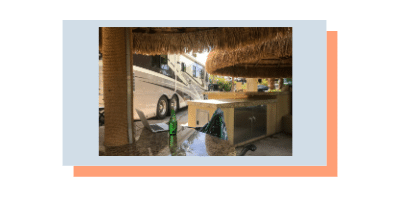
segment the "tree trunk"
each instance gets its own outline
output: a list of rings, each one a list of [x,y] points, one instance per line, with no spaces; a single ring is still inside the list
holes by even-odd
[[[283,88],[283,78],[279,78],[279,89],[282,90]]]
[[[126,59],[126,47],[125,28],[115,27],[104,27],[102,31],[102,42],[103,64],[104,97],[105,119],[105,132],[104,145],[107,147],[113,147],[126,145],[130,142],[128,140],[127,95],[127,82]]]
[[[231,92],[234,92],[235,90],[234,77],[230,77],[232,78],[231,83]]]
[[[268,78],[268,84],[269,90],[274,90],[275,88],[275,78]]]

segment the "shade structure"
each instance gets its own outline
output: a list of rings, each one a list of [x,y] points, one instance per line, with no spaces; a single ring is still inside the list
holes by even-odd
[[[289,33],[284,36],[261,42],[256,42],[246,46],[231,50],[225,50],[217,48],[210,53],[206,63],[206,71],[211,74],[226,76],[254,78],[288,78],[292,77],[292,35],[290,29]]]
[[[196,53],[209,52],[213,49],[228,50],[232,50],[252,44],[268,41],[274,41],[285,38],[290,34],[291,36],[291,27],[131,27],[132,44],[131,48],[133,53],[150,55],[171,54],[179,54],[192,52]],[[99,41],[100,51],[102,48],[102,40]],[[100,36],[102,36],[102,28],[100,28]]]

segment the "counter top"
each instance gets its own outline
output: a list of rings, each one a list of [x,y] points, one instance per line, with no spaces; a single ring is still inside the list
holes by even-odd
[[[134,123],[135,130],[134,133],[134,143],[131,145],[126,145],[112,149],[104,147],[104,126],[99,127],[99,154],[103,156],[106,155],[106,151],[111,151],[111,156],[192,156],[236,156],[236,151],[235,146],[230,145],[229,141],[220,139],[220,138],[210,135],[182,125],[188,122],[177,114],[178,122],[178,127],[177,134],[171,136],[168,131],[165,131],[154,133],[147,129],[140,120],[135,122]]]
[[[212,99],[208,100],[197,100],[187,101],[188,105],[200,106],[204,107],[215,108],[228,108],[253,106],[269,104],[270,103],[275,103],[278,101],[275,99],[258,100],[246,99]]]
[[[143,132],[139,131],[138,135],[139,135],[135,142],[135,150],[136,156],[236,156],[236,151],[234,146],[229,144],[229,142],[208,134],[200,132],[190,128],[179,127],[178,130],[177,135],[169,135],[168,131],[155,133],[152,133],[146,130]]]

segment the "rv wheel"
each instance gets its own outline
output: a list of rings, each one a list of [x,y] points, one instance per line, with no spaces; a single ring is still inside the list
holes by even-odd
[[[169,109],[168,108],[169,105],[168,102],[167,98],[165,96],[161,96],[157,104],[157,116],[159,119],[163,119],[165,118],[167,114]]]
[[[169,114],[170,114],[171,109],[174,109],[175,113],[176,113],[179,108],[179,103],[178,99],[176,95],[174,95],[169,102],[169,109],[170,107],[169,111],[170,109]]]

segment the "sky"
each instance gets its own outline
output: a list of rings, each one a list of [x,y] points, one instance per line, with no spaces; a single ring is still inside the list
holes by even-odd
[[[209,53],[210,52],[206,52],[202,53],[197,53],[196,61],[197,59],[201,64],[205,65],[207,58],[207,57]],[[191,53],[188,54],[192,55]]]

